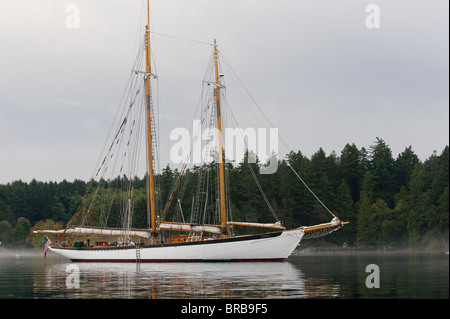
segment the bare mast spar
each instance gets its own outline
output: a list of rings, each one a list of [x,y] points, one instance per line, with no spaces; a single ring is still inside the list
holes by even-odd
[[[215,39],[214,42],[214,55],[215,77],[215,92],[217,112],[216,111],[217,117],[218,145],[218,153],[219,175],[220,201],[221,224],[222,234],[223,238],[227,237],[228,229],[227,224],[225,202],[225,187],[224,176],[223,153],[222,126],[221,119],[221,111],[220,88],[218,66],[218,61],[217,44]]]
[[[151,102],[151,88],[150,84],[151,70],[150,31],[150,11],[149,0],[147,0],[147,24],[145,34],[145,55],[146,73],[145,80],[146,94],[145,98],[146,110],[147,140],[147,158],[148,180],[147,178],[148,187],[147,206],[148,226],[151,230],[151,236],[152,240],[156,240],[157,234],[156,226],[155,193],[154,184],[153,159],[152,138],[153,140],[152,131]]]

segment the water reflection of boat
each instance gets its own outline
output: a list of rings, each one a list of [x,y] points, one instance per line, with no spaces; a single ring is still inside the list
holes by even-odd
[[[187,263],[141,264],[119,263],[65,263],[49,265],[47,271],[52,271],[52,283],[46,283],[46,286],[55,286],[63,287],[67,278],[74,275],[73,269],[78,267],[79,289],[65,288],[61,294],[70,298],[148,298],[156,299],[203,298],[219,299],[224,298],[297,298],[306,297],[304,274],[296,267],[290,263],[269,263],[252,262],[248,263],[203,263],[197,264]],[[66,271],[69,265],[72,270]]]
[[[262,263],[258,262],[240,263],[148,263],[142,264],[120,263],[58,263],[46,265],[45,272],[52,275],[45,277],[45,283],[39,282],[34,283],[36,291],[51,291],[52,297],[77,298],[120,298],[183,299],[214,299],[307,298],[342,298],[342,285],[334,284],[325,278],[306,276],[295,261],[282,263]],[[77,286],[74,279],[79,281]]]

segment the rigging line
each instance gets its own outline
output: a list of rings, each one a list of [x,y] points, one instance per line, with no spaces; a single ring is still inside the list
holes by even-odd
[[[247,164],[249,168],[253,178],[258,187],[259,190],[265,202],[275,219],[276,220],[278,221],[279,219],[272,206],[267,198],[263,189],[253,169],[247,159]],[[256,102],[249,93],[248,91],[232,69],[228,62],[224,59],[227,65],[239,81],[255,104],[256,104]],[[230,113],[236,124],[237,125],[239,126],[235,117],[234,114],[229,106],[227,99],[224,97],[225,102],[224,104],[228,106],[227,109]],[[262,111],[258,105],[258,108],[263,115],[264,115],[271,126],[273,127],[273,126]],[[248,150],[248,146],[246,141],[245,140],[244,136],[242,136],[244,142]],[[221,57],[223,57],[222,53],[221,55],[220,53]]]
[[[101,183],[97,183],[96,189],[94,190],[95,179],[100,172],[110,152],[104,153],[109,141],[112,136],[113,132],[117,132],[117,133],[113,140],[113,144],[116,138],[124,124],[122,121],[118,122],[114,121],[112,122],[105,142],[97,160],[97,164],[94,168],[92,175],[91,181],[86,188],[85,193],[76,211],[81,213],[82,207],[86,208],[86,212],[81,215],[81,225],[84,225],[96,199],[99,189]],[[114,119],[123,119],[126,110],[123,106],[129,98],[132,99],[131,95],[133,90],[133,74],[131,73],[128,79],[119,101],[115,114]],[[139,50],[138,56],[134,62],[135,66],[140,61],[139,56],[142,56],[143,46],[141,46]],[[88,195],[93,191],[93,197],[88,206]],[[129,110],[135,102],[133,100],[126,113],[125,120],[128,116]],[[114,130],[115,126],[119,124],[119,129]],[[102,173],[102,177],[105,175],[106,169]],[[122,109],[120,117],[119,114]],[[136,66],[134,69],[138,69]],[[104,161],[100,164],[102,160]],[[110,148],[111,150],[112,144]]]
[[[103,161],[99,167],[96,174],[95,173],[95,177],[97,177],[110,153],[114,145],[118,143],[118,139],[119,135],[123,134],[123,132],[124,128],[127,123],[130,113],[131,110],[136,100],[137,96],[140,92],[138,89],[134,96],[132,94],[133,90],[133,78],[131,75],[129,81],[130,88],[129,92],[126,98],[126,99],[130,98],[130,103],[128,109],[126,109],[126,112],[122,112],[122,116],[124,116],[124,118],[119,127],[117,130],[109,149],[105,155]],[[103,173],[106,173],[106,168],[105,170]],[[127,102],[123,102],[124,105]],[[109,134],[110,135],[112,131],[112,129]]]
[[[272,124],[253,97],[232,68],[223,55],[223,54],[220,53],[221,57],[229,68],[232,73],[236,78],[239,83],[241,84],[245,91],[267,121],[272,128],[274,128]],[[306,183],[293,168],[288,162],[288,165],[295,174],[303,184],[309,191],[319,202],[332,216],[336,217],[328,208],[317,196],[309,187]],[[289,152],[291,151],[287,144],[281,136],[279,135],[278,137],[282,142],[285,146]],[[232,112],[233,117],[234,119],[234,116]]]
[[[114,131],[115,125],[117,125],[115,121],[114,121],[111,125],[102,149],[99,155],[96,166],[95,165],[94,171],[91,175],[93,179],[97,176],[103,163],[101,164],[100,164],[102,160],[106,156],[104,152],[106,148],[111,137],[111,134],[116,131]],[[132,76],[131,73],[127,81],[127,84],[123,92],[115,114],[113,118],[115,119],[119,118],[119,113],[122,109],[123,112],[123,107],[122,106],[124,102],[127,98],[127,93],[129,93],[127,88],[132,82]],[[123,117],[123,113],[122,113],[120,117],[121,118]]]
[[[200,44],[212,46],[214,45],[212,43],[195,40],[172,35],[160,33],[152,31],[149,32],[152,33],[156,35],[164,36],[177,39],[186,41],[195,43]]]
[[[187,167],[189,162],[193,157],[194,147],[191,147],[189,152],[185,158],[183,164],[172,188],[160,218],[163,221],[168,211],[174,196],[175,191],[178,189],[179,183]],[[199,137],[201,140],[202,130],[202,125],[197,126],[199,127],[193,129],[193,133],[194,135],[190,142],[190,143],[194,144]],[[206,110],[206,105],[204,109],[201,101],[199,101],[200,104],[197,109],[195,113],[200,113],[201,117],[200,123],[203,123],[205,121],[207,113]],[[199,98],[203,99],[204,90],[202,87],[202,96]],[[208,94],[209,98],[212,97]]]
[[[310,192],[319,202],[333,217],[336,217],[336,215],[331,212],[327,207],[315,194],[308,186],[304,181],[294,169],[290,164],[291,163],[287,163],[287,167],[288,165],[294,173],[299,179],[303,184]]]
[[[120,191],[117,187],[117,183],[112,193],[113,193],[109,206],[109,208],[103,219],[104,226],[106,226],[111,212],[114,200],[115,194]],[[120,142],[118,148],[118,153],[114,161],[113,167],[115,167],[120,157],[119,154],[121,154],[120,150],[121,146],[125,141],[124,137],[125,133],[125,127],[121,127],[120,133],[121,135]],[[130,135],[128,139],[127,147],[125,151],[124,156],[127,155],[125,154],[132,152],[128,149],[131,147],[130,142],[132,135],[133,131],[133,127],[129,127],[130,132],[129,133]],[[124,166],[125,158],[125,157],[122,158],[122,159],[120,172],[122,172],[122,167]],[[114,172],[117,171],[113,168],[111,175],[111,178],[114,178]],[[135,96],[133,100],[130,104],[130,108],[134,103],[136,99],[136,97]],[[126,121],[129,123],[133,122],[134,124],[134,121]],[[131,169],[127,172],[132,172],[132,170]],[[133,174],[131,173],[128,175],[133,176]],[[139,92],[139,89],[136,94],[136,96]],[[130,190],[124,189],[125,191],[129,191]],[[133,115],[132,120],[134,117]],[[129,114],[127,117],[128,118]]]
[[[247,159],[247,163],[250,169],[250,171],[261,193],[266,203],[266,204],[269,208],[269,209],[276,220],[278,221],[279,219],[269,202],[256,176],[252,167],[248,161]]]
[[[248,90],[237,75],[236,73],[228,62],[225,58],[221,52],[219,52],[220,55],[232,73],[236,78],[239,83],[252,101],[272,128],[274,128],[273,124],[271,122],[264,112],[262,110],[258,103],[255,100]],[[283,139],[281,136],[278,136],[289,152],[291,151],[287,144]]]
[[[131,113],[132,106],[133,106],[140,91],[139,88],[133,97],[130,93],[130,97],[131,101],[125,118],[120,126],[118,131],[110,148],[110,149],[106,155],[105,160],[108,158],[108,165],[110,165],[110,159],[108,155],[111,151],[111,147],[115,146],[114,152],[118,151],[113,162],[113,168],[111,172],[111,178],[115,178],[114,177],[115,168],[117,164],[120,157],[121,151],[120,153],[121,146],[125,141],[124,137],[126,132],[125,133],[126,126],[130,126],[132,122],[134,127],[134,121],[129,121],[128,120],[131,114],[133,120],[134,117]],[[102,221],[105,227],[110,215],[114,200],[114,195],[109,205],[109,208],[107,212],[103,213],[103,208],[102,211],[103,216]],[[128,141],[127,148],[131,147],[130,142],[131,137],[132,139],[133,127],[131,127],[128,129],[130,130],[129,134],[130,134]],[[113,194],[115,194],[118,190],[117,185],[114,188]],[[121,168],[124,164],[125,158],[122,158]],[[105,177],[106,169],[101,176],[103,178]],[[128,152],[126,149],[124,155],[124,157]],[[131,88],[130,92],[134,90]],[[100,166],[99,171],[102,170]],[[106,192],[106,189],[102,191]]]
[[[172,2],[177,8],[186,19],[191,25],[200,35],[207,43],[208,41],[208,40],[205,36],[192,22],[184,12],[178,5],[174,0],[172,0]]]
[[[138,53],[141,49],[139,45],[138,45],[140,42],[144,37],[142,33],[143,33],[143,29],[142,27],[144,24],[144,12],[146,12],[146,8],[145,10],[146,5],[145,1],[142,1],[141,4],[139,11],[139,18],[137,19],[138,23],[137,22],[136,27],[137,27],[135,33],[136,35],[135,40],[135,44],[133,47],[134,49],[138,48]],[[136,56],[136,55],[137,54],[133,55]]]
[[[249,168],[253,178],[259,189],[268,207],[272,214],[278,222],[279,219],[274,210],[272,206],[268,200],[263,189],[262,188],[256,175],[251,165],[250,166],[249,158],[247,158],[247,164]],[[239,126],[233,112],[232,111],[228,104],[226,99],[225,98],[225,103],[228,107],[227,108],[235,122],[237,126]],[[242,138],[247,149],[248,151],[248,146],[242,133],[242,131],[240,131]],[[249,157],[249,152],[248,155]],[[244,160],[245,162],[245,157]]]

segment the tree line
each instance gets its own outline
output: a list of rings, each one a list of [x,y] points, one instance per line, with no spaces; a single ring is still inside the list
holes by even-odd
[[[326,237],[326,241],[338,245],[345,243],[361,247],[444,248],[448,249],[449,227],[449,150],[447,145],[440,153],[434,151],[426,161],[421,161],[410,145],[394,159],[390,146],[383,140],[378,138],[369,148],[359,148],[354,144],[346,144],[339,156],[335,151],[328,155],[321,148],[309,158],[303,155],[301,151],[291,152],[283,159],[278,161],[278,169],[274,174],[258,175],[258,181],[276,215],[287,228],[316,224],[331,221],[331,216],[293,173],[292,169],[296,171],[326,206],[331,211],[342,220],[351,222],[338,231]],[[4,244],[33,244],[32,229],[46,227],[61,228],[77,220],[76,212],[89,184],[101,182],[76,180],[72,182],[41,182],[34,180],[28,183],[19,180],[0,186],[0,241]],[[252,170],[257,174],[260,163],[249,163],[248,156],[238,165],[226,164],[226,174],[229,179],[230,205],[233,221],[274,222],[273,215],[254,182]],[[134,177],[137,201],[133,218],[133,228],[147,228],[146,214],[145,178]],[[189,212],[201,169],[214,170],[214,164],[207,167],[194,167],[186,171],[183,177],[186,181],[183,187],[184,195],[180,204]],[[166,203],[179,171],[167,165],[157,177],[160,203]],[[123,176],[111,181],[103,181],[102,188],[106,190],[129,177]],[[111,227],[116,227],[121,218],[112,211],[108,221]],[[93,222],[101,223],[99,216],[92,216]],[[175,215],[176,205],[172,204],[171,213]]]

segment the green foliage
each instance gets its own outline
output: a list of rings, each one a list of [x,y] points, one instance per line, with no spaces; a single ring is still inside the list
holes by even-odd
[[[48,236],[51,241],[56,242],[56,235],[35,234],[35,235],[27,237],[27,241],[32,247],[37,248],[42,248],[44,245],[45,241],[45,237]],[[42,220],[38,221],[32,228],[30,232],[32,232],[35,230],[58,230],[62,229],[62,225],[58,223],[55,223],[52,219],[48,219],[44,221]]]
[[[347,244],[355,244],[356,240],[356,228],[357,222],[355,210],[355,205],[352,199],[351,190],[346,181],[342,180],[337,190],[337,194],[335,214],[342,220],[349,222],[349,224],[344,227],[334,234],[333,236],[336,242],[341,243],[347,242]]]
[[[0,198],[0,221],[5,221],[9,222],[10,225],[14,223],[15,221],[13,213],[9,206]]]
[[[256,175],[275,213],[288,228],[327,222],[332,218],[292,172],[291,167],[298,173],[320,199],[341,219],[351,223],[324,239],[340,245],[344,242],[362,246],[394,246],[398,245],[414,247],[448,246],[449,226],[449,150],[447,145],[440,155],[436,151],[422,163],[409,145],[395,160],[390,147],[384,140],[377,138],[372,147],[359,149],[353,144],[346,144],[339,157],[335,152],[327,155],[321,148],[309,158],[303,155],[301,151],[291,152],[283,160],[279,160],[277,171],[273,174],[259,174],[259,162],[248,163],[248,152],[243,162],[233,165],[226,163],[226,176],[230,182],[227,191],[231,199],[230,207],[233,221],[273,222],[274,218],[253,178],[250,167]],[[82,224],[81,218],[88,210],[87,219],[89,225],[121,227],[124,221],[119,212],[127,202],[129,194],[120,186],[132,181],[125,176],[107,181],[85,181],[40,182],[33,180],[27,183],[20,180],[0,186],[0,239],[3,244],[25,243],[42,248],[45,236],[28,236],[35,229],[59,229],[68,225]],[[180,186],[168,211],[166,220],[184,217],[186,221],[190,220],[191,210],[201,171],[215,172],[216,168],[214,163],[201,167],[195,166],[185,172],[180,182]],[[147,228],[146,178],[134,177],[132,227]],[[162,212],[179,173],[167,165],[156,178],[158,195],[157,208]],[[95,198],[92,205],[88,207],[81,205],[83,198],[88,202]],[[97,185],[102,199],[95,197]],[[217,198],[218,194],[211,191],[211,198]],[[213,179],[211,185],[217,185],[217,180]]]
[[[370,147],[370,169],[373,175],[374,186],[373,191],[376,198],[383,199],[391,207],[393,203],[393,196],[396,192],[395,173],[395,162],[392,156],[392,153],[389,147],[384,140],[377,138],[376,144]]]
[[[26,239],[30,232],[31,226],[31,224],[28,219],[24,218],[25,217],[20,217],[18,220],[16,225],[13,230],[14,236],[17,242],[24,243]]]
[[[13,243],[12,242],[14,241],[13,229],[11,225],[8,221],[4,220],[3,220],[1,221],[0,222],[0,242],[3,244],[1,245]]]

